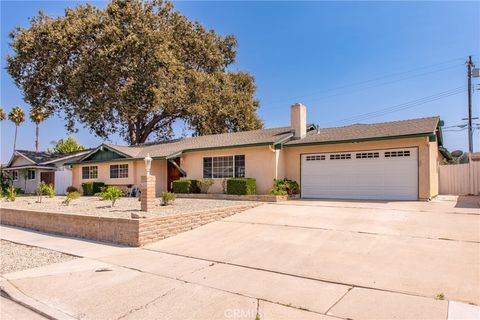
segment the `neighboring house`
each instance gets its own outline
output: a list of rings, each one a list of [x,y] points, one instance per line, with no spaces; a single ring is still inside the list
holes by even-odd
[[[34,193],[38,185],[41,181],[54,185],[56,194],[64,194],[67,187],[71,185],[72,181],[72,177],[70,167],[64,165],[68,161],[77,161],[90,152],[90,150],[81,151],[64,154],[60,154],[22,150],[16,150],[9,162],[5,167],[4,170],[9,172],[13,182],[14,187],[20,188],[26,193]]]
[[[140,185],[140,177],[145,174],[144,158],[149,154],[153,159],[151,173],[156,176],[156,195],[171,189],[172,181],[182,178],[213,178],[216,182],[208,192],[217,193],[222,192],[222,180],[231,177],[250,177],[256,179],[258,194],[267,194],[273,186],[273,179],[286,177],[297,181],[301,187],[301,197],[307,198],[377,199],[402,200],[430,199],[438,194],[438,163],[444,159],[439,148],[442,144],[441,125],[440,117],[434,117],[374,124],[359,124],[334,128],[320,128],[306,124],[306,107],[300,104],[291,107],[291,126],[234,133],[201,136],[135,146],[123,146],[104,144],[90,152],[77,162],[72,161],[73,185],[80,189],[82,183],[90,181],[101,181],[109,185]]]

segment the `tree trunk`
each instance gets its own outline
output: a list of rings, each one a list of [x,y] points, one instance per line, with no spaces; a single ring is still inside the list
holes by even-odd
[[[18,126],[15,126],[15,134],[14,138],[13,151],[17,150],[16,149],[16,145],[17,137]]]
[[[37,153],[39,150],[39,124],[36,124],[36,134],[35,147]]]

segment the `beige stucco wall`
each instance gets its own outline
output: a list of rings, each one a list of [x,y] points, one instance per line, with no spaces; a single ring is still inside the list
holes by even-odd
[[[184,153],[181,158],[181,167],[187,172],[187,177],[192,179],[203,178],[203,157],[216,156],[245,155],[245,176],[249,178],[255,178],[256,182],[257,194],[266,194],[272,189],[275,176],[275,152],[267,146],[257,146],[259,147],[225,149],[221,150],[214,150],[190,152]],[[222,193],[222,183],[224,179],[214,179],[215,184],[210,188],[209,193]]]
[[[81,185],[85,182],[96,181],[103,182],[108,185],[126,185],[131,184],[140,188],[140,180],[142,175],[145,175],[145,166],[143,160],[130,161],[120,162],[120,161],[108,163],[96,163],[81,165],[72,165],[72,185],[81,191]],[[166,160],[152,160],[151,174],[156,176],[156,193],[158,197],[162,192],[166,191]],[[110,179],[110,164],[129,164],[129,173],[128,178]],[[98,166],[98,179],[82,179],[82,166]]]
[[[443,158],[439,156],[438,145],[437,141],[429,142],[429,153],[430,167],[429,165],[430,173],[430,198],[437,196],[439,193],[439,165]]]
[[[438,193],[438,177],[435,179],[432,169],[432,165],[433,158],[429,153],[435,148],[429,144],[428,137],[420,137],[418,138],[413,138],[389,140],[355,143],[335,144],[329,144],[312,146],[290,147],[286,147],[283,149],[286,164],[285,171],[285,177],[295,180],[300,183],[300,155],[306,153],[334,152],[353,151],[357,151],[373,149],[403,148],[412,147],[418,147],[419,175],[419,199],[426,200]]]

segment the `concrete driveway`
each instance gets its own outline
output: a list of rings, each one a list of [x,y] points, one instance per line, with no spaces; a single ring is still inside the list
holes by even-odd
[[[141,319],[333,319],[464,319],[480,317],[480,219],[479,198],[466,198],[461,201],[439,200],[428,202],[293,201],[277,204],[267,204],[139,249],[123,248],[86,248],[85,242],[77,251],[83,259],[7,275],[6,279],[25,294],[73,317],[112,319],[124,318]],[[36,235],[29,240],[60,251],[76,250],[59,240],[35,240]],[[13,241],[26,242],[25,237],[8,228],[2,233]],[[93,272],[107,268],[109,272]]]

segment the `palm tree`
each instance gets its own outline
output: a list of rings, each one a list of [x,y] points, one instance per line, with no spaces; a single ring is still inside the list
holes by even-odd
[[[6,119],[6,114],[2,107],[0,105],[0,122]]]
[[[15,125],[15,132],[13,149],[16,150],[16,146],[17,134],[19,125],[25,121],[25,113],[21,107],[17,106],[16,105],[11,111],[8,116],[9,120],[11,120]]]
[[[46,112],[41,108],[38,108],[32,107],[29,114],[31,121],[35,123],[36,125],[36,131],[35,148],[38,153],[39,150],[39,124],[44,121],[47,116]]]

